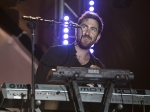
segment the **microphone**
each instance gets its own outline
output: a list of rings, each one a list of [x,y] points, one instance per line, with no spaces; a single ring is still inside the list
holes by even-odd
[[[42,17],[38,17],[26,16],[22,16],[22,19],[25,20],[29,21],[32,20],[37,20],[41,18]]]
[[[28,16],[22,16],[23,21],[24,20],[31,21],[40,21],[45,22],[56,23],[60,24],[60,22],[57,22],[53,20],[47,20],[40,17],[36,17]]]
[[[122,104],[118,104],[114,110],[111,112],[117,112],[121,110],[122,108],[123,110],[123,105]]]
[[[76,23],[75,23],[72,21],[70,21],[69,24],[70,27],[77,28],[81,28],[81,26]]]

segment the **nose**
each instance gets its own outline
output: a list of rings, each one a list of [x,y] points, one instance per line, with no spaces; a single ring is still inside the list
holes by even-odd
[[[88,35],[90,34],[90,30],[88,29],[86,29],[85,34]]]

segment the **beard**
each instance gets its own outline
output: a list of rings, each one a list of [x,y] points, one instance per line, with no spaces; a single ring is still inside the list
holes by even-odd
[[[85,49],[90,49],[90,47],[95,43],[91,40],[93,39],[88,35],[81,35],[83,36],[79,39],[78,37],[77,40],[77,44],[78,44],[80,48]],[[91,42],[86,42],[82,39],[89,39],[86,41],[90,41]]]

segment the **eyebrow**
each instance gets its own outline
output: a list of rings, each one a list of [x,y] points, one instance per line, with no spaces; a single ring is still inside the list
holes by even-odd
[[[94,28],[95,30],[99,30],[95,27],[91,27]]]
[[[83,25],[86,26],[88,25],[85,24],[81,24],[82,27]]]
[[[83,24],[80,25],[83,26],[87,26],[89,25]],[[99,30],[95,27],[90,27],[93,28],[96,30]]]

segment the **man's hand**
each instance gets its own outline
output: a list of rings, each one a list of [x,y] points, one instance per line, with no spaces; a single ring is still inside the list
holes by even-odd
[[[96,65],[91,65],[90,68],[95,68],[102,69]]]
[[[53,69],[50,69],[47,75],[46,80],[48,82],[49,82],[52,76],[53,71],[51,70]]]

